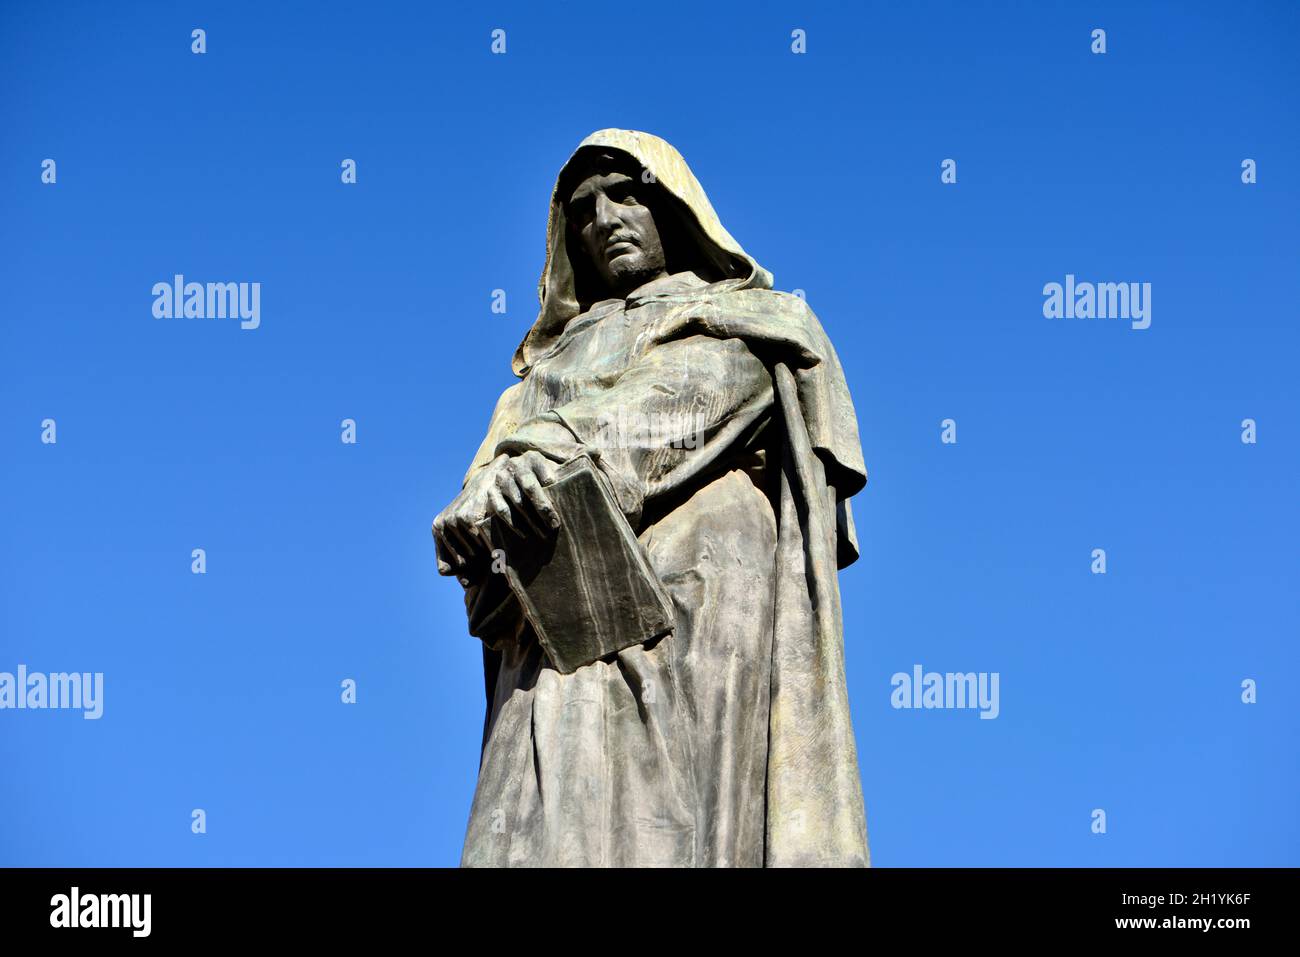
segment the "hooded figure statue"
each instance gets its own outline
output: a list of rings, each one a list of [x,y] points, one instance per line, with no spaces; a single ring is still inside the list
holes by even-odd
[[[562,170],[550,203],[546,262],[539,282],[540,314],[513,357],[518,382],[503,392],[459,498],[434,522],[441,573],[460,575],[471,608],[482,585],[461,574],[469,521],[494,513],[513,527],[527,527],[516,511],[537,500],[549,470],[586,452],[604,477],[672,603],[673,633],[563,673],[552,664],[521,613],[483,637],[487,699],[481,766],[463,853],[464,866],[864,866],[869,863],[863,802],[846,686],[837,570],[858,558],[849,500],[866,482],[855,414],[838,357],[817,319],[800,297],[773,291],[771,278],[724,229],[696,178],[673,146],[647,133],[610,129],[587,136]]]

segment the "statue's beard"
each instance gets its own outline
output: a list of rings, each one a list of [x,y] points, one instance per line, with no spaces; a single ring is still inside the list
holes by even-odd
[[[623,256],[606,265],[602,272],[611,292],[620,295],[627,293],[662,274],[665,270],[665,265],[661,257],[643,255]]]

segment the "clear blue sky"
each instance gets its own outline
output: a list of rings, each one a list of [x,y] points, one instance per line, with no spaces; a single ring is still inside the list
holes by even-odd
[[[789,289],[802,288],[836,344],[855,400],[871,482],[856,503],[863,558],[841,575],[850,688],[874,860],[879,865],[1298,865],[1297,441],[1300,8],[1291,3],[528,4],[5,3],[0,14],[0,510],[0,670],[104,672],[105,715],[0,710],[0,865],[444,865],[457,863],[475,778],[483,710],[479,647],[466,633],[459,586],[436,575],[428,523],[456,492],[534,309],[552,177],[583,135],[609,125],[654,131],[684,152],[731,233]],[[261,326],[152,318],[151,286],[178,273],[195,280],[262,282]],[[999,672],[1002,713],[893,710],[889,676],[919,663],[929,670]],[[1044,318],[1042,286],[1065,278],[1152,283],[1152,325]],[[207,549],[207,575],[190,574],[191,549]],[[339,703],[342,679],[358,681],[358,704]],[[339,183],[343,158],[358,161],[357,185]],[[358,444],[340,443],[342,418],[358,421]],[[957,420],[958,444],[940,443],[941,419]],[[191,809],[207,811],[208,834],[190,834]],[[943,159],[958,160],[958,184],[940,184]],[[495,27],[507,30],[507,55],[488,52]],[[1241,184],[1242,159],[1258,161],[1258,184]],[[190,53],[192,28],[207,30],[207,54]],[[42,419],[57,420],[57,445],[40,443]],[[1242,679],[1258,681],[1258,704],[1240,702]],[[1240,442],[1244,417],[1258,421],[1258,444]],[[792,29],[807,30],[807,54],[790,53]],[[57,184],[40,183],[42,159],[57,160]],[[1107,550],[1107,575],[1089,573],[1096,547]],[[1095,27],[1107,30],[1107,54],[1089,52]],[[490,312],[493,289],[507,290],[507,315]],[[1107,811],[1107,834],[1090,832],[1092,809]]]

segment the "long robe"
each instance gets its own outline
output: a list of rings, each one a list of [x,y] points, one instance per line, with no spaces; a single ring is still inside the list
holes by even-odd
[[[489,659],[491,694],[481,769],[463,856],[464,865],[613,865],[754,866],[780,862],[782,848],[793,844],[790,863],[854,864],[867,862],[860,793],[840,657],[833,486],[826,484],[824,460],[787,436],[777,377],[785,377],[791,405],[806,430],[790,368],[834,361],[815,319],[798,298],[764,290],[711,292],[702,280],[687,272],[642,288],[628,300],[608,300],[571,321],[550,351],[499,402],[476,468],[500,454],[536,450],[558,462],[594,449],[676,610],[676,629],[651,646],[636,646],[564,676],[551,667],[525,622]],[[783,754],[769,755],[773,687],[784,681],[777,693],[795,697],[792,720],[812,723]],[[832,659],[805,666],[818,639],[813,604],[823,602],[834,627]],[[797,753],[828,724],[838,752],[830,765],[809,766]],[[769,821],[769,779],[776,794],[814,790],[815,801],[791,801],[784,820]],[[801,514],[793,490],[808,481],[822,500],[820,520]],[[776,631],[793,650],[794,666],[773,651]],[[810,534],[823,538],[811,567],[804,540]],[[821,708],[838,713],[838,722],[816,714]]]
[[[695,266],[645,285],[626,298],[587,302],[568,258],[562,198],[553,193],[539,317],[515,357],[518,382],[503,393],[466,481],[500,454],[534,450],[559,463],[585,452],[594,456],[675,606],[673,634],[562,674],[551,665],[522,615],[485,641],[487,706],[481,766],[461,863],[467,866],[860,866],[869,863],[862,795],[845,681],[837,570],[857,558],[849,500],[866,483],[856,419],[838,359],[818,320],[800,298],[770,290],[771,279],[723,229],[697,181],[671,145],[645,133],[606,129],[590,136],[578,149],[621,150],[649,170],[676,204],[697,253]],[[470,584],[465,601],[472,607],[478,586]]]

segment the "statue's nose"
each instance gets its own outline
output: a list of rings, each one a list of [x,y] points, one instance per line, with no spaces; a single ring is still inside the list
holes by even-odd
[[[616,205],[603,194],[597,196],[595,216],[597,225],[603,228],[611,228],[620,225],[621,221],[617,214]]]

